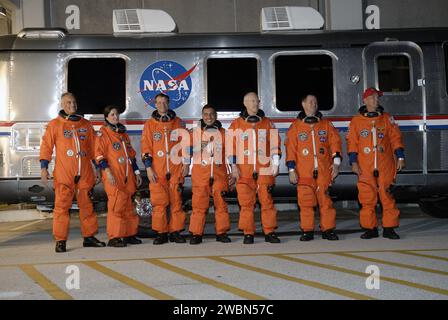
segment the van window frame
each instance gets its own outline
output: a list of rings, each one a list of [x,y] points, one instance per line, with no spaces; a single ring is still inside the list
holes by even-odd
[[[385,91],[382,93],[386,96],[403,96],[408,95],[412,93],[414,89],[414,75],[413,62],[412,58],[409,53],[405,52],[401,52],[397,51],[398,52],[387,52],[379,53],[374,56],[374,64],[375,86],[376,88],[380,89],[379,82],[379,77],[378,58],[386,56],[386,57],[391,56],[404,56],[408,59],[409,65],[409,91],[401,91],[397,92],[389,91]]]
[[[128,94],[129,74],[129,63],[131,59],[126,55],[119,53],[74,53],[67,56],[64,60],[64,72],[65,76],[64,87],[64,91],[67,92],[68,90],[68,70],[69,62],[74,59],[97,58],[103,58],[107,59],[114,58],[120,58],[124,60],[125,64],[125,102],[124,109],[120,116],[123,116],[127,114],[129,110],[129,98]],[[91,120],[99,120],[97,119],[105,120],[102,111],[101,113],[89,114],[84,115]]]
[[[280,110],[277,106],[276,74],[275,64],[275,60],[278,56],[297,55],[295,56],[306,55],[325,55],[330,57],[332,62],[333,86],[333,104],[332,108],[325,110],[318,110],[323,114],[332,113],[337,107],[337,101],[336,72],[336,63],[339,59],[335,53],[328,50],[316,50],[302,50],[280,51],[273,54],[269,57],[269,65],[270,63],[272,77],[271,78],[272,100],[273,98],[272,105],[274,110],[280,114],[299,114],[301,106],[299,105],[301,97],[297,97],[298,111],[288,111]]]
[[[448,41],[444,41],[443,43],[442,41],[442,52],[443,58],[444,64],[443,62],[444,68],[445,73],[444,71],[445,89],[445,96],[448,97]]]
[[[261,59],[260,55],[253,53],[214,53],[206,56],[203,61],[203,66],[204,74],[203,72],[204,94],[204,99],[205,103],[204,105],[208,103],[208,86],[207,75],[208,77],[207,63],[209,59],[232,58],[238,59],[239,58],[252,58],[256,59],[257,65],[257,88],[258,96],[261,97],[261,77],[262,79]],[[234,111],[217,111],[218,119],[223,120],[232,120],[239,117],[240,112]],[[243,101],[243,97],[241,97],[241,101]]]

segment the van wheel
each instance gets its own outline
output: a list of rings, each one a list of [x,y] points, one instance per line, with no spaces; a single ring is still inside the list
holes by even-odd
[[[142,238],[155,238],[156,234],[156,232],[152,230],[152,217],[150,216],[147,216],[143,217],[139,217],[139,223],[138,228],[137,237]]]
[[[142,238],[155,238],[157,234],[156,232],[152,230],[152,228],[147,226],[139,225],[138,228],[137,237]]]
[[[98,214],[99,213],[103,213],[107,212],[107,203],[108,202],[104,201],[93,202],[94,207],[94,211]]]
[[[439,198],[434,198],[420,199],[419,203],[419,207],[420,207],[422,211],[431,216],[437,218],[448,218],[448,213],[447,209],[448,205],[448,198],[446,197],[441,197]]]
[[[192,210],[192,201],[191,199],[186,201],[185,201],[182,206],[182,209],[186,212],[188,212]]]

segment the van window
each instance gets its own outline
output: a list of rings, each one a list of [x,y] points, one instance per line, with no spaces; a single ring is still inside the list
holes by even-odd
[[[410,65],[409,58],[404,55],[385,55],[377,57],[378,86],[381,91],[388,92],[397,93],[402,92],[406,92],[410,91],[411,87],[410,74]]]
[[[231,112],[241,111],[243,107],[243,97],[248,92],[254,92],[258,93],[258,63],[256,58],[247,57],[235,58],[211,58],[207,59],[207,102],[215,107],[218,112],[226,111]]]
[[[279,111],[296,111],[301,110],[301,101],[302,97],[308,94],[312,94],[316,96],[320,110],[329,110],[333,108],[334,104],[333,71],[333,65],[331,56],[323,54],[314,54],[312,55],[305,54],[301,55],[280,55],[275,58],[275,84],[276,106]]]
[[[124,59],[120,58],[72,58],[68,64],[68,91],[73,93],[77,97],[78,113],[83,114],[102,114],[104,108],[108,105],[116,105],[121,113],[125,110],[126,90],[126,63]]]

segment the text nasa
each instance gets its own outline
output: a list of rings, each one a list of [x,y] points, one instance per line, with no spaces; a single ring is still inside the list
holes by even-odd
[[[168,81],[162,80],[144,80],[144,90],[147,91],[147,90],[152,91],[159,91],[164,92],[162,91],[173,90],[171,91],[178,90],[190,90],[186,80],[181,80],[180,82],[177,80],[173,79]]]

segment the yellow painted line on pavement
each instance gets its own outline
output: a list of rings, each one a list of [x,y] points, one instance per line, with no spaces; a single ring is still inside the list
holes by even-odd
[[[200,282],[214,287],[246,299],[253,300],[266,300],[267,298],[260,296],[236,287],[214,280],[191,272],[162,261],[158,259],[145,259],[144,261],[173,272]]]
[[[150,287],[140,282],[115,271],[96,262],[90,261],[82,262],[87,266],[108,276],[147,295],[160,300],[174,300],[175,298],[156,289]]]
[[[38,231],[36,230],[22,230],[30,226],[34,225],[43,221],[45,221],[45,219],[41,219],[43,220],[39,220],[24,224],[21,225],[13,228],[4,230],[0,230],[0,243],[2,243],[14,240],[22,236],[30,234],[31,234]]]
[[[28,223],[12,229],[9,230],[14,231],[18,231],[25,228],[35,224],[39,223],[46,220],[43,219],[41,220],[39,220]]]
[[[57,300],[71,300],[74,298],[62,290],[40,272],[32,265],[23,265],[19,268],[25,273],[52,297]]]
[[[360,300],[375,300],[375,298],[350,291],[327,285],[317,282],[299,278],[276,272],[261,268],[256,267],[249,265],[237,262],[220,257],[208,257],[208,259],[219,262],[236,267],[247,270],[277,278],[301,284],[307,286],[326,291],[333,293],[353,299]]]
[[[281,254],[286,255],[310,255],[327,254],[350,253],[389,253],[387,252],[397,253],[404,250],[376,250],[354,251],[328,251],[306,252],[281,252]],[[202,259],[210,257],[210,255],[205,256],[176,256],[142,257],[136,258],[114,259],[104,259],[90,260],[97,262],[117,262],[136,261],[151,258],[164,259],[162,260],[173,259]],[[46,265],[69,264],[83,263],[87,260],[64,260],[66,261],[42,262],[38,262],[32,264],[34,265]],[[247,257],[266,256],[266,253],[244,254],[238,254],[218,255],[221,257]],[[448,251],[448,249],[407,249],[404,251],[420,252],[418,251],[433,252],[444,251]],[[0,268],[3,267],[17,267],[23,264],[19,263],[14,264],[0,264]]]
[[[446,257],[437,256],[426,254],[419,253],[408,251],[404,251],[404,250],[402,251],[397,251],[398,253],[408,255],[419,257],[427,258],[432,259],[439,260],[443,261],[448,262],[448,258]]]
[[[329,270],[340,272],[365,278],[370,275],[369,274],[350,269],[348,269],[332,265],[329,265],[307,260],[302,259],[294,257],[286,256],[282,254],[273,254],[271,255],[267,255],[277,258],[298,263],[322,268]],[[418,289],[435,293],[443,295],[448,295],[448,290],[443,289],[430,286],[418,283],[388,277],[381,275],[380,279],[392,283],[402,285]]]
[[[439,270],[421,267],[405,264],[379,259],[367,257],[340,252],[341,253],[331,253],[334,255],[346,257],[365,261],[382,264],[388,265],[396,267],[409,269],[412,270],[430,273],[448,276],[448,272]]]

